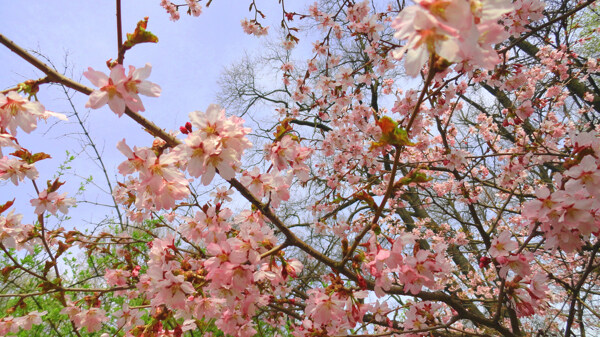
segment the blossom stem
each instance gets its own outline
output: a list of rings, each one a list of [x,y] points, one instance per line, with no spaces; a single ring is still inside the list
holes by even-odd
[[[0,33],[0,43],[32,65],[46,74],[50,82],[61,83],[68,87],[85,94],[88,95],[94,91],[90,88],[70,79],[59,73],[31,54]]]
[[[119,64],[123,64],[124,56],[125,56],[122,39],[122,29],[121,8],[121,0],[116,0],[116,6],[117,40],[117,45],[118,43],[117,50],[118,54],[117,63]]]
[[[410,136],[410,130],[418,114],[421,105],[424,100],[427,90],[436,73],[433,68],[435,60],[436,59],[432,56],[430,59],[429,67],[427,76],[422,90],[406,127],[406,131]]]

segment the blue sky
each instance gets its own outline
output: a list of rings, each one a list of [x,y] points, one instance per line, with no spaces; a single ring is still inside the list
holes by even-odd
[[[140,67],[149,62],[154,66],[149,80],[160,85],[163,90],[160,98],[142,98],[147,111],[142,114],[165,129],[177,129],[186,122],[189,111],[203,110],[214,101],[218,91],[217,80],[224,67],[240,59],[245,51],[259,51],[261,40],[245,34],[240,26],[240,19],[253,16],[242,1],[239,6],[232,6],[232,1],[215,1],[197,18],[182,13],[180,22],[172,22],[157,0],[123,0],[123,32],[132,32],[137,22],[148,15],[149,19],[148,29],[159,37],[159,43],[138,45],[127,53],[124,64]],[[115,1],[71,1],[61,0],[24,2],[0,0],[5,15],[0,24],[0,32],[23,48],[40,52],[47,57],[62,71],[66,63],[68,75],[86,85],[93,87],[81,74],[89,67],[106,72],[105,61],[116,56]],[[37,185],[44,185],[66,157],[66,151],[78,155],[69,174],[64,176],[68,183],[60,190],[75,193],[82,179],[91,175],[100,187],[106,186],[101,172],[82,150],[80,128],[72,116],[68,123],[42,122],[36,131],[29,135],[19,131],[20,144],[34,152],[47,152],[54,158],[37,163],[41,175]],[[86,118],[86,124],[104,159],[112,180],[123,178],[116,175],[116,166],[125,158],[114,148],[117,142],[125,137],[129,145],[148,146],[153,138],[143,132],[139,126],[125,116],[119,119],[107,107],[90,111],[84,107],[87,97],[77,93],[72,101],[80,114]],[[0,89],[8,88],[26,80],[42,77],[41,73],[1,45],[0,50]],[[31,221],[29,199],[34,197],[33,188],[26,182],[17,189],[10,183],[0,183],[1,195],[0,203],[17,197],[16,208]],[[47,86],[41,88],[38,97],[47,110],[72,114],[70,106],[60,88]],[[82,221],[95,221],[104,217],[106,210],[81,204],[69,214]],[[85,195],[86,200],[105,203],[111,200],[90,184]],[[276,26],[282,12],[273,10],[277,1],[257,1],[260,9],[261,3],[272,7],[264,10]]]

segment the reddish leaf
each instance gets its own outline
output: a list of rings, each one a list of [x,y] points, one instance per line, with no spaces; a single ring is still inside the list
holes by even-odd
[[[12,206],[15,200],[14,198],[12,201],[8,201],[4,204],[0,206],[0,214],[7,210],[8,208]]]

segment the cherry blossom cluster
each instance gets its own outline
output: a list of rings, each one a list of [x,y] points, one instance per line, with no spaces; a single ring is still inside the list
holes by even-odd
[[[21,223],[23,215],[14,213],[13,209],[5,216],[0,215],[0,243],[5,247],[19,250],[24,249],[32,250],[32,244],[29,240],[32,236],[33,226],[29,224],[23,224]]]
[[[211,104],[205,112],[199,111],[190,112],[189,116],[193,130],[187,134],[187,138],[174,152],[187,163],[187,172],[194,177],[202,176],[201,181],[204,185],[210,184],[217,171],[223,179],[229,180],[234,178],[240,165],[240,160],[244,151],[251,147],[251,142],[245,137],[251,130],[243,126],[244,120],[236,116],[225,118],[225,110],[215,104]]]
[[[405,292],[414,294],[418,294],[424,287],[434,290],[438,289],[441,285],[436,281],[450,271],[450,266],[445,257],[446,247],[442,244],[437,245],[430,250],[415,247],[412,254],[405,254],[408,245],[415,246],[415,237],[411,234],[404,234],[394,240],[388,239],[391,245],[390,249],[385,249],[375,242],[375,236],[371,237],[363,266],[364,271],[369,273],[376,280],[374,290],[378,297],[384,296],[386,290],[390,289],[391,285],[395,283],[403,286]]]
[[[120,202],[125,205],[135,204],[137,210],[152,210],[169,209],[175,207],[175,202],[184,198],[189,195],[188,182],[183,172],[178,168],[179,158],[175,152],[162,153],[157,147],[150,148],[144,147],[131,149],[124,140],[118,142],[117,149],[128,158],[117,167],[122,175],[128,175],[129,179],[115,190],[115,195]],[[129,175],[134,173],[138,173],[137,179]]]
[[[508,1],[476,1],[454,0],[450,1],[440,0],[418,0],[418,4],[404,9],[391,25],[397,30],[394,36],[400,40],[408,40],[405,45],[394,53],[397,58],[402,58],[406,51],[405,67],[407,74],[411,76],[416,76],[427,61],[430,55],[435,54],[451,62],[467,62],[472,66],[491,69],[500,62],[500,58],[494,49],[493,45],[504,41],[508,36],[503,26],[497,23],[498,19],[513,9],[513,5]]]
[[[436,317],[440,317],[441,305],[427,301],[414,303],[407,312],[404,327],[407,330],[421,330],[438,324]],[[410,337],[419,337],[423,334],[413,333],[406,335]]]
[[[300,146],[298,139],[295,139],[292,135],[286,134],[281,139],[266,147],[267,158],[270,159],[277,171],[281,171],[286,170],[289,166],[292,170],[292,175],[297,177],[302,181],[307,181],[309,178],[309,168],[306,163],[313,151],[307,147]]]
[[[547,284],[548,280],[545,274],[537,273],[529,277],[524,278],[517,276],[511,281],[506,282],[507,294],[511,302],[511,304],[519,317],[525,317],[534,315],[535,313],[545,309],[546,305],[545,301],[548,291],[550,290]]]
[[[245,33],[251,35],[260,36],[267,35],[268,33],[268,28],[270,27],[263,27],[260,23],[255,20],[252,20],[245,19],[241,20],[241,25]]]
[[[168,0],[161,0],[160,4],[167,12],[170,16],[171,21],[178,21],[180,18],[180,14],[176,5],[172,2]]]
[[[109,76],[90,67],[84,74],[87,79],[101,89],[92,91],[89,97],[86,107],[94,109],[98,109],[107,104],[109,105],[110,109],[120,117],[128,107],[132,112],[146,111],[142,103],[139,94],[151,97],[160,97],[161,89],[158,85],[145,80],[150,76],[151,70],[151,65],[147,64],[142,68],[137,69],[130,65],[128,75],[125,74],[125,69],[122,65],[118,64],[112,68]]]
[[[33,164],[29,164],[21,159],[5,157],[0,158],[0,180],[10,180],[13,184],[17,185],[26,178],[33,180],[37,179],[39,177],[39,173]]]
[[[66,198],[67,193],[58,194],[58,193],[54,191],[50,192],[48,190],[44,190],[39,193],[39,197],[31,200],[31,205],[35,207],[34,213],[40,215],[47,211],[55,215],[60,211],[64,214],[68,214],[68,208],[73,206],[76,204],[76,200],[73,198]]]
[[[0,334],[5,336],[11,334],[15,334],[21,330],[31,330],[34,325],[38,325],[42,323],[42,317],[47,314],[47,311],[31,311],[26,315],[18,317],[6,316],[0,319]]]
[[[380,23],[376,15],[370,13],[369,7],[369,3],[367,1],[363,1],[350,6],[346,15],[349,21],[348,28],[358,33],[362,33],[367,34],[375,39],[378,39],[378,32],[382,31],[384,28],[383,24]]]
[[[534,224],[539,222],[541,230],[546,234],[546,246],[550,249],[561,249],[570,252],[581,247],[584,242],[579,237],[583,237],[588,242],[592,234],[596,235],[600,230],[600,223],[598,219],[600,193],[600,163],[597,158],[600,148],[600,142],[595,131],[576,135],[572,141],[575,160],[563,174],[556,174],[554,178],[559,189],[552,191],[545,186],[537,188],[535,192],[537,199],[529,201],[523,205],[523,215]]]
[[[170,21],[177,21],[181,18],[179,10],[179,7],[184,6],[188,6],[187,14],[196,17],[200,16],[202,13],[202,6],[200,5],[198,0],[185,0],[185,5],[178,5],[168,0],[160,0],[160,6],[164,8],[170,16]]]

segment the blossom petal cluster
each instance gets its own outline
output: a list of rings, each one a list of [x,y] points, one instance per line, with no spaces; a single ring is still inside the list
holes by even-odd
[[[49,312],[45,311],[41,312],[37,311],[32,311],[23,316],[15,317],[9,315],[4,317],[0,319],[0,335],[6,336],[18,333],[20,329],[26,331],[31,330],[34,325],[42,324],[42,316],[44,316]]]
[[[129,148],[124,139],[116,145],[120,152],[128,158],[118,166],[119,172],[123,175],[139,174],[137,178],[131,177],[125,184],[121,184],[119,189],[115,189],[115,194],[120,201],[126,205],[134,203],[139,210],[169,209],[175,206],[175,202],[189,195],[188,182],[183,172],[178,168],[179,160],[177,153],[173,152],[163,153],[157,152],[155,148],[139,147]]]
[[[40,215],[47,211],[54,215],[56,215],[58,211],[62,212],[64,214],[68,214],[68,208],[73,206],[77,203],[74,198],[66,198],[67,192],[59,195],[58,192],[48,192],[48,190],[44,190],[39,193],[38,198],[31,199],[31,205],[35,207],[34,213]]]
[[[394,53],[395,58],[402,58],[406,51],[405,68],[407,74],[413,77],[417,75],[430,56],[435,54],[450,62],[469,62],[470,65],[487,69],[492,69],[500,60],[492,46],[505,40],[508,36],[503,27],[496,22],[504,14],[512,11],[512,4],[507,0],[418,0],[416,5],[405,8],[393,22],[392,27],[396,30],[394,37],[400,40],[407,40],[406,44]]]
[[[140,94],[151,97],[156,97],[160,96],[161,90],[160,86],[146,80],[150,75],[151,71],[151,65],[147,63],[144,67],[136,69],[134,66],[129,66],[129,71],[126,76],[125,69],[121,64],[117,64],[111,69],[109,77],[104,72],[97,71],[90,67],[83,75],[95,85],[101,89],[95,90],[90,94],[86,107],[94,109],[98,109],[107,104],[109,105],[110,109],[120,117],[128,107],[132,112],[146,111],[139,96]]]
[[[245,137],[251,130],[243,126],[244,121],[237,116],[225,117],[225,112],[219,105],[211,104],[205,112],[199,111],[190,112],[189,117],[194,130],[189,133],[183,144],[178,147],[181,157],[187,161],[187,171],[194,177],[202,176],[201,181],[204,185],[208,185],[213,179],[217,171],[226,180],[232,179],[240,165],[240,160],[244,150],[250,148],[252,143]]]
[[[17,128],[21,129],[27,133],[31,133],[37,126],[37,121],[41,119],[46,119],[51,116],[57,117],[62,120],[67,120],[63,114],[55,113],[47,111],[42,104],[36,101],[32,101],[22,96],[14,91],[10,91],[5,95],[0,92],[0,146],[15,146],[8,143],[9,133],[14,137],[17,135]]]

